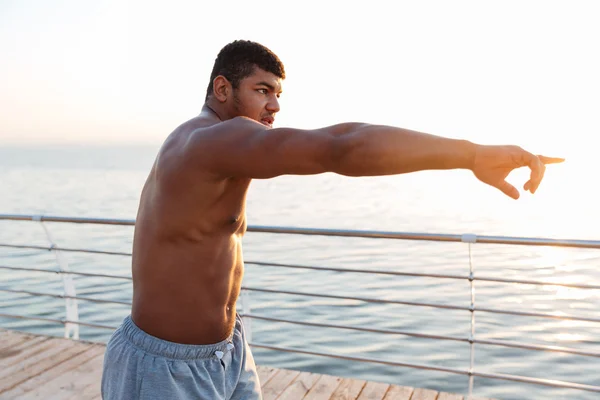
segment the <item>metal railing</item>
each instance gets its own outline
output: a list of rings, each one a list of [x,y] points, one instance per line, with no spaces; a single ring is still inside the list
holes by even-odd
[[[600,241],[586,240],[565,240],[515,237],[437,234],[375,231],[314,229],[264,226],[248,226],[248,232],[366,238],[376,238],[467,243],[469,252],[469,273],[464,275],[434,274],[364,269],[353,269],[274,263],[259,261],[245,261],[245,264],[309,270],[360,273],[445,279],[466,280],[470,283],[471,295],[470,306],[465,306],[406,301],[294,291],[279,290],[242,286],[241,298],[244,312],[240,314],[247,322],[253,319],[323,328],[334,328],[360,332],[399,335],[428,339],[468,343],[470,347],[470,366],[468,370],[436,366],[357,357],[274,346],[250,341],[252,347],[363,362],[405,367],[463,375],[469,377],[469,398],[472,394],[474,377],[487,378],[596,392],[600,393],[600,386],[588,385],[571,382],[514,375],[475,371],[475,344],[560,353],[600,358],[600,352],[557,346],[536,345],[525,343],[478,339],[475,335],[475,313],[505,314],[523,317],[532,317],[600,323],[600,318],[572,315],[517,311],[475,307],[474,281],[535,285],[549,285],[568,288],[589,289],[600,289],[600,285],[584,283],[564,283],[547,281],[510,279],[475,275],[471,258],[471,246],[476,243],[568,247],[590,249],[600,249]],[[382,303],[467,311],[471,316],[469,337],[461,337],[342,325],[296,321],[253,314],[247,304],[248,292],[256,292],[349,300],[370,303]],[[76,295],[73,280],[64,277],[80,276],[132,280],[130,276],[124,276],[70,271],[61,252],[78,252],[109,255],[131,256],[130,252],[122,252],[63,247],[57,246],[43,222],[134,226],[135,220],[82,218],[33,215],[0,215],[0,220],[25,221],[37,221],[43,225],[49,242],[49,246],[43,246],[14,243],[0,243],[0,247],[51,251],[55,253],[59,266],[59,270],[47,270],[35,268],[0,265],[0,270],[29,271],[62,275],[66,293],[60,295],[49,293],[0,287],[1,292],[66,299],[66,319],[57,319],[0,313],[0,317],[33,320],[65,324],[65,337],[78,338],[78,325],[112,330],[117,327],[84,322],[78,319],[77,301],[117,304],[131,306],[130,302],[85,297]]]

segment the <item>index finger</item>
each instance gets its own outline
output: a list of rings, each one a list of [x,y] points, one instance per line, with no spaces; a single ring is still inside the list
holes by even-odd
[[[538,157],[542,163],[546,164],[550,164],[561,163],[565,161],[565,158],[549,157],[538,155]]]

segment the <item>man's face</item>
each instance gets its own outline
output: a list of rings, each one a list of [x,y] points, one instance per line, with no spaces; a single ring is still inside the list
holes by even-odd
[[[274,122],[275,115],[280,109],[278,100],[282,91],[282,80],[274,74],[255,67],[254,73],[250,76],[242,80],[238,88],[233,90],[233,105],[236,115],[249,117],[271,128]]]

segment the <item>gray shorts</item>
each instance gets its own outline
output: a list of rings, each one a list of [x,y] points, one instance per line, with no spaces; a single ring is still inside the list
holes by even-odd
[[[174,400],[205,399],[210,400],[251,400],[262,399],[259,381],[254,360],[246,340],[243,325],[240,317],[236,314],[236,322],[234,330],[229,338],[219,343],[207,345],[190,345],[174,343],[157,338],[148,334],[135,325],[129,315],[113,334],[108,342],[105,354],[101,387],[103,400],[167,399]]]

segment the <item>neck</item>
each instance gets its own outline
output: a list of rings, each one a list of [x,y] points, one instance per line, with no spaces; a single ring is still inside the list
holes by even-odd
[[[225,113],[216,106],[208,101],[203,105],[202,112],[203,113],[211,114],[211,115],[217,118],[221,121],[223,121],[228,118],[223,118],[225,117]]]

